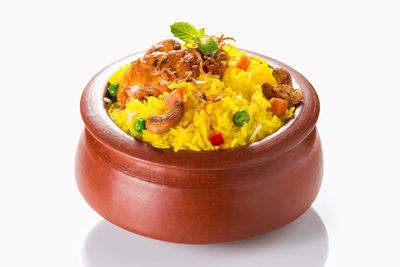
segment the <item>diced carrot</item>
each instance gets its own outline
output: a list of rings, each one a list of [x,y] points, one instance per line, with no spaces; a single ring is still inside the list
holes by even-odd
[[[251,62],[250,61],[249,57],[245,55],[242,55],[238,63],[237,62],[237,67],[244,70],[244,71],[248,71],[247,70]]]
[[[168,94],[164,100],[165,103],[168,109],[173,106],[176,101],[181,100],[183,103],[183,92],[181,88],[180,88],[175,89],[175,90]]]
[[[284,115],[285,114],[289,104],[287,100],[276,98],[271,98],[272,102],[271,101],[271,106],[269,109],[272,113],[279,117]]]

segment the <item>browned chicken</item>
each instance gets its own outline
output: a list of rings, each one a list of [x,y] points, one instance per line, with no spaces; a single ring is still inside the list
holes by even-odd
[[[161,42],[154,44],[151,48],[146,51],[145,55],[152,54],[150,53],[157,52],[167,52],[173,50],[180,50],[181,48],[180,43],[177,41],[173,39],[168,39]]]
[[[124,75],[119,86],[117,97],[124,109],[131,97],[142,100],[148,96],[153,96],[157,97],[165,91],[169,92],[168,85],[173,82],[188,81],[192,80],[201,74],[218,74],[222,79],[227,66],[227,61],[229,58],[226,52],[220,49],[212,56],[205,56],[197,48],[185,48],[181,49],[180,45],[176,40],[168,39],[154,45],[146,51],[145,56],[134,61],[131,66]]]
[[[199,65],[201,60],[194,50],[185,48],[180,50],[172,50],[168,52],[154,52],[136,60],[127,71],[122,78],[118,91],[118,99],[121,103],[123,108],[128,102],[131,97],[141,100],[148,96],[153,96],[157,97],[165,91],[170,91],[167,86],[172,82],[182,80],[192,79],[199,75]]]

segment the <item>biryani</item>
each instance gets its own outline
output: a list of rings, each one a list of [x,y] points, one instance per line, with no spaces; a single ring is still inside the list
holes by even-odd
[[[269,67],[268,62],[238,49],[232,44],[233,38],[210,36],[204,34],[204,29],[198,30],[189,24],[181,22],[171,25],[172,34],[184,42],[180,43],[174,39],[165,40],[154,45],[147,51],[144,56],[125,66],[120,67],[109,79],[108,94],[105,100],[108,113],[113,121],[123,130],[136,138],[162,149],[202,151],[234,148],[252,143],[272,134],[294,116],[295,108],[301,104],[303,93],[302,89],[294,89],[290,73],[286,69]]]

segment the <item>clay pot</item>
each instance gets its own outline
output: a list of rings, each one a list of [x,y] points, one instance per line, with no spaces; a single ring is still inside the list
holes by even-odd
[[[296,85],[304,90],[304,98],[300,107],[296,110],[295,117],[274,134],[262,140],[243,147],[227,150],[204,152],[161,150],[133,138],[113,123],[106,111],[103,99],[106,93],[107,80],[119,67],[132,61],[144,53],[139,53],[131,55],[108,66],[95,75],[84,90],[81,101],[81,114],[86,127],[82,134],[76,154],[76,180],[80,191],[89,205],[108,221],[129,231],[160,240],[183,243],[213,243],[234,241],[248,238],[272,231],[295,220],[309,208],[316,197],[321,184],[323,164],[320,139],[315,125],[319,114],[319,102],[317,94],[311,84],[299,73],[285,64],[265,56],[250,52],[249,53],[265,59],[274,67],[284,67],[290,72]]]

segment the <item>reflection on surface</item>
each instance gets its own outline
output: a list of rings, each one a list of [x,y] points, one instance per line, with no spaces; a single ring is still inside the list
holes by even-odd
[[[184,245],[158,241],[128,232],[104,220],[100,221],[91,231],[88,235],[84,246],[83,259],[86,267],[107,267],[144,266],[172,266],[177,267],[186,266],[227,266],[231,267],[240,266],[271,266],[276,267],[285,266],[323,267],[328,253],[328,239],[325,227],[315,210],[311,208],[302,216],[292,223],[269,234],[238,242],[210,245]]]

